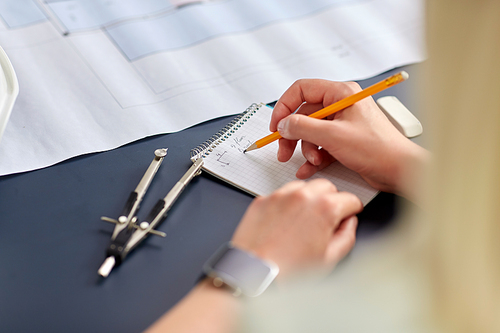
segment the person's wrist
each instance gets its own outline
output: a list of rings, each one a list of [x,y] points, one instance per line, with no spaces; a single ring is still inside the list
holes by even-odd
[[[217,278],[205,275],[203,279],[201,279],[198,283],[198,287],[205,290],[213,292],[225,294],[233,298],[237,298],[242,294],[238,292],[224,284],[221,280],[216,280]]]
[[[408,139],[406,146],[405,144],[397,161],[397,171],[394,178],[395,180],[393,193],[394,193],[414,202],[419,202],[419,189],[424,171],[429,163],[430,157],[430,153],[425,149]]]
[[[263,259],[252,252],[234,245],[232,242],[227,242],[220,247],[207,261],[203,267],[203,271],[208,279],[203,279],[210,281],[214,287],[227,289],[231,291],[234,296],[244,295],[253,297],[262,294],[278,274],[279,270],[278,266],[272,261]]]

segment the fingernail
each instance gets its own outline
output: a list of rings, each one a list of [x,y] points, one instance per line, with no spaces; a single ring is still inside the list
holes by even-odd
[[[316,166],[315,159],[314,160],[314,155],[310,153],[307,154],[307,159],[311,164]]]
[[[278,123],[277,127],[278,131],[282,137],[285,137],[288,124],[288,118],[284,118]]]

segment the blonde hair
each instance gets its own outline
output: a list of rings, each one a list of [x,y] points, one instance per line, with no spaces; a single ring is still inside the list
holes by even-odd
[[[429,59],[426,63],[423,95],[426,99],[426,115],[429,126],[434,163],[426,193],[431,217],[431,235],[429,243],[428,261],[433,288],[434,312],[445,330],[456,332],[500,332],[500,67],[500,0],[435,0],[427,2]]]

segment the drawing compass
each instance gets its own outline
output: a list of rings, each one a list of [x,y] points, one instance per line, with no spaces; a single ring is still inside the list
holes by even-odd
[[[126,203],[122,213],[117,220],[106,217],[101,217],[102,221],[110,222],[115,224],[110,243],[106,252],[106,259],[99,269],[98,274],[106,278],[114,267],[120,265],[127,255],[143,240],[150,234],[166,237],[166,233],[153,229],[165,219],[168,211],[190,181],[201,172],[201,167],[203,163],[203,158],[196,161],[168,193],[164,198],[159,200],[144,220],[139,223],[136,214],[139,208],[139,205],[159,167],[163,159],[167,154],[167,149],[157,149],[153,160],[135,190],[130,195]]]

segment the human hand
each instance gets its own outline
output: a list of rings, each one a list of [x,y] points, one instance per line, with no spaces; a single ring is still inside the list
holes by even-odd
[[[335,186],[331,182],[324,179],[316,179],[308,182],[302,181],[295,181],[287,184],[268,196],[257,197],[248,208],[233,236],[232,242],[235,246],[252,252],[264,259],[268,259],[276,263],[280,268],[280,276],[286,275],[290,273],[309,266],[325,269],[331,269],[354,247],[357,222],[356,214],[362,210],[362,204],[356,196],[347,192],[338,192]]]
[[[410,196],[405,190],[403,178],[408,176],[409,161],[413,162],[417,159],[425,159],[423,149],[406,138],[394,127],[370,97],[364,99],[345,109],[327,117],[327,121],[305,116],[347,97],[361,90],[357,83],[350,82],[346,83],[315,79],[297,80],[280,98],[274,109],[270,125],[271,132],[278,130],[282,137],[279,143],[278,160],[283,162],[289,160],[292,155],[298,140],[302,138],[302,152],[307,161],[298,170],[296,176],[301,179],[305,179],[337,160],[344,165],[360,174],[367,182],[378,190]],[[297,114],[291,114],[299,107]]]
[[[238,248],[252,252],[261,258],[275,262],[280,268],[279,278],[309,266],[324,268],[331,268],[354,247],[357,222],[355,214],[363,208],[359,199],[351,193],[339,192],[332,183],[324,179],[317,179],[308,182],[298,181],[289,183],[268,196],[257,197],[248,208],[233,236],[232,241]],[[237,326],[236,320],[240,310],[239,300],[220,288],[216,288],[212,282],[204,279],[180,302],[148,329],[148,332],[234,332]],[[196,314],[196,320],[192,320],[194,314]]]

